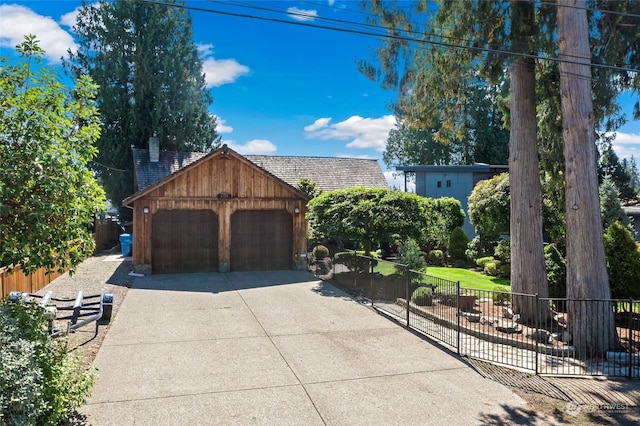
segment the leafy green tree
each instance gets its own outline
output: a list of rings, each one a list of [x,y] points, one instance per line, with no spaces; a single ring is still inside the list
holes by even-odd
[[[604,241],[607,263],[607,269],[609,280],[611,284],[611,295],[615,298],[632,298],[636,299],[640,298],[640,284],[637,279],[640,274],[640,253],[638,250],[638,246],[633,235],[627,226],[619,222],[613,222],[606,230],[604,237]]]
[[[421,197],[421,202],[423,210],[422,235],[418,241],[422,245],[426,252],[436,249],[445,249],[449,242],[449,238],[450,234],[455,228],[463,225],[465,216],[464,212],[459,201],[451,197],[431,198],[427,198]]]
[[[503,173],[477,183],[469,198],[468,212],[470,221],[474,226],[479,234],[496,240],[501,234],[509,234],[510,210],[510,189],[508,175],[507,173]]]
[[[63,63],[74,75],[89,74],[99,86],[98,101],[104,130],[98,142],[99,154],[95,164],[95,169],[112,203],[121,206],[121,201],[133,192],[133,165],[131,147],[146,148],[149,138],[156,134],[159,139],[161,149],[207,152],[218,147],[219,137],[216,132],[216,119],[207,111],[213,100],[207,88],[197,47],[192,39],[191,18],[184,8],[129,0],[101,1],[97,4],[83,1],[74,29],[80,48]],[[130,210],[121,208],[121,214],[130,215]]]
[[[296,187],[307,195],[312,199],[321,194],[322,190],[318,186],[317,182],[311,180],[306,178],[301,178]]]
[[[416,241],[412,239],[408,239],[406,242],[402,243],[398,246],[398,251],[397,262],[403,265],[407,265],[410,270],[420,271],[426,267],[427,265],[424,255]],[[402,270],[397,272],[402,272]]]
[[[628,201],[636,198],[638,194],[635,186],[633,182],[633,178],[632,171],[625,167],[625,163],[621,163],[617,155],[610,146],[602,153],[600,160],[598,172],[600,181],[601,182],[608,177],[614,184],[617,189],[619,198],[623,201]]]
[[[421,197],[416,195],[383,189],[355,187],[347,189],[325,192],[310,201],[308,205],[308,216],[315,231],[328,237],[337,237],[347,239],[356,239],[362,243],[366,254],[370,253],[375,243],[396,241],[396,239],[419,238],[423,221],[423,210],[421,206]]]
[[[600,205],[603,229],[607,228],[612,224],[617,221],[628,227],[630,226],[630,219],[625,213],[620,201],[618,189],[610,177],[606,176],[603,180],[599,188]]]
[[[466,251],[470,242],[469,238],[461,227],[457,225],[453,230],[450,235],[449,239],[449,243],[447,248],[448,254],[456,260],[467,260]]]
[[[452,158],[451,147],[434,140],[434,131],[413,128],[402,122],[398,122],[395,128],[390,131],[385,150],[383,153],[383,160],[387,166],[398,165],[442,165],[451,164]]]
[[[87,165],[96,155],[95,142],[100,134],[99,114],[94,100],[96,87],[88,76],[80,76],[72,90],[58,81],[52,69],[43,65],[41,61],[44,53],[34,36],[28,36],[16,47],[22,59],[15,65],[3,57],[0,68],[0,156],[2,163],[0,174],[0,266],[12,268],[18,265],[28,274],[42,267],[52,270],[73,269],[95,250],[95,245],[90,233],[95,214],[104,209],[104,193]]]

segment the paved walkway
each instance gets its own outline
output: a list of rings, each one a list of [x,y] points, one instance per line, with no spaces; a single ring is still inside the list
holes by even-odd
[[[80,411],[91,425],[201,425],[214,424],[237,425],[408,425],[553,424],[552,420],[540,417],[526,406],[526,402],[502,385],[482,377],[461,361],[348,297],[345,293],[305,272],[283,271],[275,272],[213,274],[161,275],[137,278],[122,304],[95,360],[100,373],[90,400]]]

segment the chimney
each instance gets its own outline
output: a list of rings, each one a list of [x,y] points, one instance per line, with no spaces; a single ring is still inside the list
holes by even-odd
[[[159,160],[159,139],[156,134],[155,131],[153,137],[149,137],[149,161],[153,163],[157,163]]]

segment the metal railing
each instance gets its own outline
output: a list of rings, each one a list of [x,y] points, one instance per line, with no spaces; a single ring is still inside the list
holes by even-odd
[[[543,375],[570,376],[615,376],[640,377],[640,301],[626,300],[576,300],[539,297],[535,295],[496,290],[483,290],[466,288],[458,282],[447,280],[409,269],[404,265],[353,254],[336,260],[329,274],[322,276],[352,295],[368,299],[374,308],[447,347],[462,356],[478,359]]]

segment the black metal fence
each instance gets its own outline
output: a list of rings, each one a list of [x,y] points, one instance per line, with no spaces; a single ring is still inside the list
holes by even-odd
[[[640,377],[640,301],[626,300],[576,300],[538,297],[537,295],[513,293],[506,291],[470,289],[459,283],[411,270],[399,264],[352,254],[340,258],[323,277],[351,294],[368,299],[374,308],[446,346],[460,355],[546,375],[575,376],[615,376]]]

